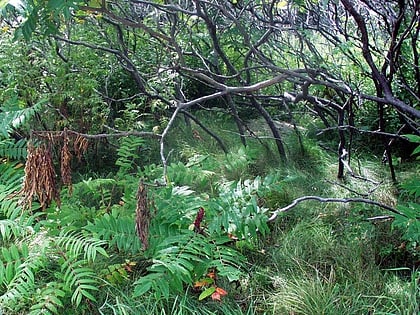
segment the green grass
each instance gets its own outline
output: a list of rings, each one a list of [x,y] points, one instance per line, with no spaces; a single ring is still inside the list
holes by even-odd
[[[420,296],[417,284],[420,278],[417,271],[405,272],[384,270],[390,267],[399,267],[404,261],[398,257],[397,247],[401,242],[401,234],[391,230],[390,222],[367,222],[365,218],[388,213],[376,207],[360,204],[331,204],[315,202],[305,202],[279,217],[271,226],[271,234],[262,241],[257,249],[245,251],[250,264],[249,276],[241,281],[237,299],[232,302],[247,301],[248,308],[240,310],[212,310],[217,314],[350,314],[415,314],[419,313]],[[274,209],[287,205],[295,198],[306,195],[343,198],[364,196],[392,206],[396,205],[397,191],[388,179],[387,169],[373,160],[353,160],[353,169],[361,178],[347,177],[339,182],[336,178],[336,157],[318,146],[314,141],[305,139],[303,153],[294,133],[290,133],[285,140],[289,159],[286,165],[281,163],[273,156],[276,154],[274,144],[267,141],[264,149],[254,140],[249,140],[247,148],[240,147],[237,135],[227,133],[230,151],[225,157],[213,143],[210,147],[207,141],[186,142],[185,138],[176,143],[185,157],[204,152],[210,156],[208,167],[203,161],[203,169],[213,169],[215,178],[232,180],[275,172],[281,175],[281,189],[270,192],[263,201],[266,207]],[[195,313],[207,314],[206,304]],[[220,132],[232,127],[227,121]],[[411,166],[405,165],[404,172],[409,172]],[[214,165],[221,166],[214,170]]]

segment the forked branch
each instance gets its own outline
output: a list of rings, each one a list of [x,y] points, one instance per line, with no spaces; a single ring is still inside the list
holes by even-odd
[[[399,215],[406,216],[396,209],[387,205],[378,202],[373,200],[362,198],[327,198],[316,196],[304,196],[293,200],[292,203],[282,208],[280,208],[274,211],[268,220],[269,222],[275,220],[280,213],[288,211],[296,206],[300,203],[304,201],[311,200],[322,202],[345,203],[361,203],[370,204],[382,208]]]

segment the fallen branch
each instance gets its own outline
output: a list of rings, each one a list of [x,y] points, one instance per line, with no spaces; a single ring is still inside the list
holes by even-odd
[[[83,138],[90,139],[115,138],[119,138],[129,136],[133,136],[153,138],[159,138],[162,136],[152,132],[130,131],[116,131],[115,129],[108,127],[108,128],[117,132],[113,133],[109,133],[91,134],[82,133],[72,130],[67,130],[67,133],[83,137]],[[31,131],[31,135],[40,138],[59,137],[63,136],[64,131]]]
[[[273,212],[271,216],[268,220],[269,222],[275,220],[280,213],[289,211],[291,209],[301,202],[309,200],[313,200],[321,202],[349,203],[351,202],[356,203],[354,202],[369,204],[377,206],[399,215],[406,216],[394,208],[384,204],[369,199],[359,198],[325,198],[317,196],[304,196],[294,200],[292,203],[285,207],[277,209]]]

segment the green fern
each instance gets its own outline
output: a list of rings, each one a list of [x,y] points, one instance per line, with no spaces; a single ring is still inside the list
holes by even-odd
[[[21,139],[16,142],[10,139],[6,139],[4,140],[0,140],[0,157],[11,158],[9,159],[18,160],[25,159],[27,156],[27,143],[26,139]]]
[[[132,170],[137,171],[138,166],[137,164],[141,158],[139,154],[141,146],[145,143],[144,139],[139,137],[129,136],[130,137],[125,137],[120,140],[120,146],[117,151],[118,158],[115,165],[119,166],[118,174],[124,175],[129,174]]]
[[[22,213],[22,207],[19,203],[19,197],[16,193],[20,190],[23,179],[23,170],[18,164],[14,163],[1,163],[0,166],[0,218],[4,218],[8,219],[13,220],[19,217]]]
[[[63,248],[68,256],[77,257],[83,254],[83,259],[90,263],[95,261],[98,253],[105,257],[109,257],[107,253],[103,247],[107,245],[106,241],[84,235],[79,232],[73,231],[63,231],[61,234],[55,241],[58,247]]]
[[[98,274],[92,266],[92,263],[96,262],[98,254],[104,257],[109,257],[104,248],[107,244],[107,242],[100,240],[89,235],[85,235],[76,231],[68,230],[70,231],[63,231],[58,237],[54,239],[54,246],[60,255],[59,261],[61,273],[56,274],[57,280],[63,283],[62,291],[71,294],[71,301],[77,308],[84,297],[92,302],[96,300],[92,292],[99,290],[99,285]]]
[[[30,307],[28,315],[45,315],[60,314],[60,309],[64,308],[63,300],[66,294],[56,282],[50,282],[44,287],[37,290],[34,295],[34,300],[38,302],[34,304]]]
[[[256,159],[258,155],[258,152],[247,147],[242,146],[235,152],[228,153],[226,156],[226,161],[224,165],[222,165],[227,178],[231,180],[238,180],[246,176],[249,172],[249,167]]]
[[[17,220],[3,219],[5,220],[0,220],[0,246],[4,246],[9,243],[13,240],[20,238],[23,238],[28,232],[28,225]]]
[[[168,168],[168,177],[171,182],[175,185],[184,186],[188,186],[193,188],[199,191],[207,191],[211,190],[211,186],[214,181],[215,172],[208,170],[204,169],[199,162],[195,163],[196,164],[191,163],[192,157],[186,165],[182,162],[174,163],[170,164]],[[207,156],[201,156],[202,162]],[[201,157],[194,156],[195,159],[199,159]]]
[[[178,235],[165,238],[156,249],[151,258],[154,264],[147,268],[149,273],[136,281],[134,291],[134,298],[152,290],[157,299],[163,298],[168,299],[171,293],[179,293],[183,291],[186,285],[190,285],[207,273],[209,269],[216,269],[219,275],[226,277],[231,281],[238,280],[242,273],[241,269],[244,267],[244,258],[239,252],[223,244],[232,241],[228,238],[223,238],[213,239],[188,230],[184,230]]]
[[[27,304],[31,298],[36,286],[35,279],[35,275],[46,263],[46,256],[40,245],[35,252],[28,244],[23,244],[20,248],[14,245],[13,245],[8,248],[2,248],[1,252],[0,271],[0,281],[3,285],[2,294],[0,297],[0,305],[15,310],[19,310]]]
[[[19,199],[16,197],[11,197],[11,193],[15,192],[11,190],[7,190],[4,186],[0,185],[0,216],[13,220],[17,218],[22,215],[23,211],[22,207],[19,203]]]
[[[6,163],[0,163],[0,185],[5,185],[6,189],[13,188],[17,190],[18,190],[20,184],[22,183],[24,174],[23,173],[23,169],[21,164],[5,162]]]
[[[211,200],[209,204],[209,215],[213,218],[208,225],[209,232],[218,234],[227,232],[233,234],[239,238],[251,243],[258,238],[258,234],[266,235],[269,231],[267,223],[268,218],[267,213],[268,209],[261,206],[259,199],[277,184],[278,178],[275,176],[268,176],[263,181],[260,177],[250,180],[224,183],[219,186],[220,193],[218,198]]]
[[[23,169],[16,163],[3,162],[2,164],[0,161],[0,218],[3,217],[10,219],[14,219],[20,214],[22,210],[18,202],[18,198],[15,193],[20,190],[23,179]]]
[[[19,102],[17,95],[13,95],[1,108],[2,110],[0,113],[0,136],[3,136],[4,138],[8,138],[10,133],[15,129],[24,128],[31,118],[33,118],[37,113],[41,111],[44,105],[48,101],[45,99],[43,99],[31,107],[26,108],[22,108]]]
[[[78,260],[73,257],[65,260],[62,264],[61,271],[64,275],[63,280],[65,284],[64,289],[72,292],[71,301],[77,308],[80,304],[83,297],[91,301],[97,301],[93,294],[93,291],[98,291],[99,283],[97,275],[93,269],[94,268],[89,267],[86,260]]]
[[[28,256],[28,248],[26,244],[25,244],[20,248],[13,244],[9,247],[2,247],[0,253],[1,253],[0,260],[0,285],[7,287],[12,281],[18,272],[19,267]]]
[[[119,251],[135,254],[141,250],[142,246],[135,230],[134,217],[128,217],[120,215],[115,211],[113,211],[109,214],[105,214],[101,217],[96,218],[93,223],[90,223],[84,228],[93,234],[96,238],[107,241],[111,247],[115,247]]]

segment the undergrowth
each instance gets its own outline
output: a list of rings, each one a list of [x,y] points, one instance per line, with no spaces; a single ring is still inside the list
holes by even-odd
[[[19,193],[24,176],[22,165],[4,160],[0,164],[0,313],[9,314],[336,314],[417,314],[419,310],[418,230],[418,177],[409,177],[400,187],[400,201],[394,187],[382,181],[377,166],[368,161],[359,161],[358,179],[349,175],[339,183],[335,178],[335,159],[309,140],[304,142],[304,154],[293,133],[286,139],[290,160],[286,166],[274,157],[275,148],[268,140],[264,151],[257,140],[251,139],[246,147],[238,145],[238,136],[233,133],[226,140],[230,149],[227,154],[222,153],[216,143],[201,132],[190,142],[186,130],[178,127],[168,142],[178,152],[169,159],[168,171],[169,186],[160,186],[163,169],[158,163],[144,163],[139,147],[147,153],[148,141],[134,138],[123,138],[119,144],[115,173],[105,177],[91,175],[73,185],[71,195],[68,188],[61,190],[61,206],[53,202],[44,210],[34,201],[30,210],[21,205]],[[296,198],[305,195],[342,198],[362,195],[398,208],[402,215],[393,218],[371,219],[388,213],[374,205],[305,202],[279,215],[274,222],[267,222],[271,212],[288,205]],[[148,234],[148,246],[137,236],[135,224],[139,208],[150,216],[150,222],[141,222]],[[138,190],[140,178],[147,193],[140,208]],[[217,132],[233,129],[226,121]]]

